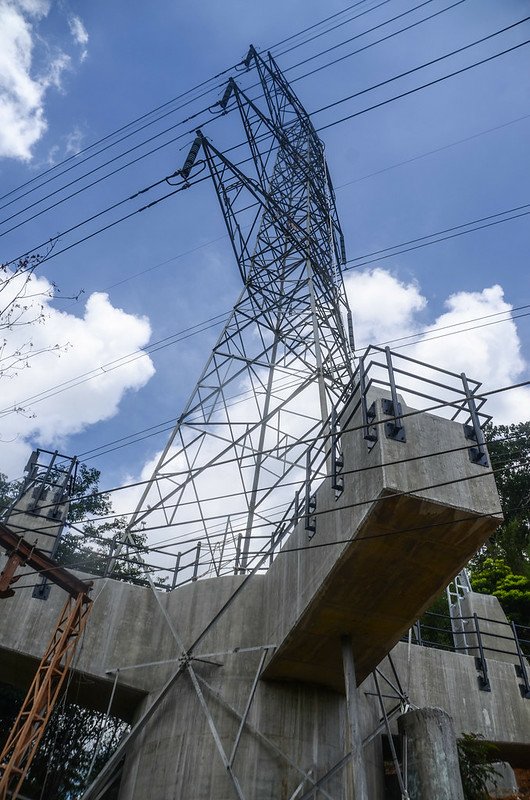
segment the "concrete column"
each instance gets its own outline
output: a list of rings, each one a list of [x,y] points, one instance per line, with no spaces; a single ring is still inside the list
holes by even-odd
[[[348,745],[352,755],[347,768],[347,780],[348,792],[347,797],[353,800],[368,800],[368,794],[360,722],[360,705],[356,679],[351,637],[346,635],[341,637],[342,653],[346,696],[348,733],[347,738]]]
[[[424,800],[429,797],[438,800],[464,800],[458,757],[456,739],[452,719],[442,708],[428,707],[407,712],[398,718],[398,726],[400,733],[406,736],[407,756],[408,789],[410,800]]]

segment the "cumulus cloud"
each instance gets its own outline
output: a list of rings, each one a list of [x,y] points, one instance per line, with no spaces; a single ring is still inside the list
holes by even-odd
[[[427,301],[415,282],[405,283],[398,280],[389,272],[379,267],[366,272],[351,272],[346,279],[346,286],[355,326],[356,346],[363,348],[371,343],[389,340],[412,333],[417,327],[417,313],[426,308]]]
[[[1,331],[4,342],[4,359],[0,361],[0,368],[13,362],[13,354],[21,354],[13,368],[4,373],[1,409],[0,471],[15,477],[19,474],[34,444],[47,448],[63,447],[68,436],[115,415],[126,391],[140,389],[154,373],[154,366],[148,356],[129,360],[115,369],[108,368],[133,351],[141,351],[150,338],[150,327],[147,319],[134,316],[113,306],[107,294],[95,293],[88,298],[81,318],[55,308],[52,304],[52,288],[45,278],[32,278],[21,299],[21,314],[16,324]],[[79,376],[90,377],[65,391],[54,395],[52,389],[76,382]],[[11,287],[15,287],[22,276],[12,282]],[[41,392],[50,394],[42,400]]]
[[[512,306],[505,300],[502,286],[495,285],[476,292],[460,292],[450,295],[445,302],[445,311],[426,326],[419,312],[428,312],[427,299],[422,295],[417,284],[404,282],[388,271],[378,268],[359,274],[349,274],[346,279],[346,287],[356,323],[357,339],[361,347],[407,336],[413,336],[409,343],[397,342],[391,348],[429,364],[458,373],[464,372],[470,377],[483,382],[484,392],[523,381],[528,367],[521,354],[521,345],[516,326],[511,314]],[[486,410],[493,415],[495,423],[504,424],[520,421],[527,418],[530,398],[530,390],[522,387],[493,397],[486,403]]]
[[[353,272],[346,277],[346,286],[356,326],[359,347],[399,339],[391,348],[397,352],[458,374],[463,371],[471,378],[482,381],[486,392],[524,379],[526,365],[521,355],[517,329],[511,315],[512,307],[505,299],[502,287],[495,285],[476,292],[458,292],[446,298],[444,311],[434,319],[426,297],[417,282],[402,280],[387,270],[376,268],[363,273]],[[250,491],[254,461],[248,460],[240,473],[232,459],[233,452],[223,457],[221,465],[201,472],[197,467],[207,463],[225,446],[228,433],[220,425],[208,429],[214,436],[198,449],[197,428],[191,427],[190,442],[186,460],[176,441],[165,456],[167,465],[142,505],[143,510],[151,509],[146,523],[150,544],[164,547],[169,541],[168,553],[183,549],[182,565],[191,563],[195,557],[194,537],[203,538],[196,498],[200,497],[216,557],[233,558],[237,544],[229,530],[224,546],[227,514],[236,536],[245,523],[245,496],[241,492],[243,480]],[[516,422],[527,417],[530,391],[525,388],[488,399],[485,410],[492,414],[496,423]],[[264,533],[263,523],[266,518],[279,519],[293,496],[293,481],[304,479],[304,459],[299,470],[294,469],[289,478],[289,484],[269,496],[255,518],[255,534]],[[310,420],[318,417],[318,394],[314,391],[296,398],[296,410],[300,416],[283,415],[282,428],[286,435],[297,439]],[[239,398],[231,407],[232,433],[242,430],[242,423],[258,419],[256,405],[248,397],[249,383],[242,381],[228,393]],[[114,498],[116,509],[124,513],[136,508],[143,486],[119,492]],[[127,479],[149,481],[160,456],[160,451]],[[179,493],[178,486],[187,470],[187,461],[197,469],[196,494],[191,486]],[[168,516],[152,507],[159,501],[159,493],[176,492],[168,502]],[[439,380],[441,375],[414,364],[410,370],[419,376]],[[150,561],[169,568],[170,558],[151,555]],[[208,420],[212,423],[224,423],[224,413],[222,408]],[[408,387],[424,390],[417,377],[406,378]],[[169,517],[178,499],[181,503],[174,527]],[[203,554],[201,575],[209,569],[208,549]],[[263,485],[269,485],[274,468],[264,470]],[[404,394],[413,407],[422,407],[420,399]],[[264,448],[275,448],[275,439],[265,436]],[[262,373],[262,386],[266,386],[266,374]],[[434,389],[443,400],[443,389]],[[457,376],[454,385],[462,386]],[[239,454],[248,452],[240,446]]]
[[[0,0],[0,156],[27,160],[31,158],[33,147],[46,131],[45,104],[46,93],[52,88],[62,90],[62,80],[65,70],[71,69],[71,57],[61,49],[47,45],[37,33],[38,23],[50,11],[50,3],[43,0]],[[88,35],[80,19],[74,16],[69,23],[75,40],[83,49],[81,59],[85,58]],[[35,50],[39,48],[39,61],[42,65],[37,73],[34,67]]]

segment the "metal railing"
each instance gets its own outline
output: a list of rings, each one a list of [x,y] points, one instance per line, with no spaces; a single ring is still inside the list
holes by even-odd
[[[530,669],[528,661],[530,657],[530,626],[483,617],[475,613],[461,616],[449,615],[428,611],[411,628],[411,640],[421,646],[474,656],[479,676],[480,689],[491,691],[487,659],[509,661],[515,666],[517,676],[522,682],[520,686],[522,696],[530,700]],[[501,626],[505,633],[492,630],[490,626]],[[462,639],[462,631],[465,627],[465,637],[464,644],[458,644]],[[455,621],[463,624],[455,628]]]
[[[418,412],[427,412],[461,423],[469,445],[468,450],[470,461],[483,466],[488,466],[483,430],[484,425],[491,419],[483,410],[485,400],[479,393],[481,384],[463,374],[438,368],[383,347],[371,346],[359,360],[353,377],[322,427],[314,433],[310,444],[294,457],[292,450],[287,454],[294,459],[288,481],[274,487],[268,507],[260,510],[251,539],[252,548],[243,566],[241,555],[246,534],[243,528],[247,512],[228,509],[226,515],[210,525],[208,537],[204,532],[181,534],[168,544],[139,548],[154,579],[168,590],[198,579],[267,570],[288,537],[299,524],[303,524],[309,540],[318,534],[318,488],[328,478],[337,499],[343,491],[347,480],[355,481],[355,469],[345,471],[341,439],[349,431],[360,429],[368,450],[383,436],[405,443],[411,416]],[[138,569],[140,565],[132,547],[116,556],[123,574],[128,564]],[[375,399],[382,394],[381,413],[377,416]],[[113,543],[109,542],[109,564],[115,557]],[[411,410],[405,411],[402,402]]]

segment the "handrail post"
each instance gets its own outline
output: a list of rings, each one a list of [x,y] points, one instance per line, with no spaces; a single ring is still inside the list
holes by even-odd
[[[476,442],[477,447],[470,447],[469,452],[471,461],[487,468],[488,464],[484,435],[481,427],[474,396],[469,387],[467,377],[463,371],[461,377],[471,421],[471,425],[464,425],[464,431],[466,438]]]
[[[371,443],[375,443],[378,437],[377,430],[374,426],[370,426],[370,421],[373,421],[375,415],[375,411],[372,405],[368,410],[367,401],[366,375],[363,356],[359,361],[359,373],[360,399],[362,419],[363,429],[363,438]]]
[[[387,437],[402,442],[406,441],[405,431],[401,415],[401,407],[398,398],[391,352],[388,346],[385,349],[386,361],[388,373],[391,395],[391,401],[384,399],[382,401],[382,408],[384,413],[393,417],[393,419],[385,423],[385,430]]]
[[[530,685],[525,658],[520,646],[519,638],[517,633],[516,624],[511,620],[511,625],[519,661],[518,669],[516,669],[520,678],[522,678],[523,682],[520,686],[522,697],[526,699],[530,699]]]
[[[174,570],[171,591],[175,588],[177,582],[179,569],[180,569],[181,553],[182,552],[178,552],[177,555]]]
[[[479,677],[479,685],[482,690],[490,692],[491,688],[488,675],[488,671],[480,629],[478,615],[474,611],[473,616],[475,624],[475,631],[477,638],[477,643],[479,652],[479,656],[475,658],[476,668],[482,673]]]

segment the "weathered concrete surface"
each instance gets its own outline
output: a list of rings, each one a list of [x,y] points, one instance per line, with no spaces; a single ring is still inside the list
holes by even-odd
[[[480,690],[477,670],[474,657],[411,644],[409,660],[409,646],[405,643],[399,643],[392,654],[398,673],[409,688],[410,701],[418,707],[435,706],[445,709],[451,717],[458,735],[465,732],[481,733],[485,739],[498,745],[500,749],[500,755],[514,765],[530,764],[530,701],[523,698],[519,688],[520,681],[515,672],[515,660],[511,663],[487,659],[491,689],[490,693]]]
[[[408,789],[411,800],[424,800],[431,798],[438,800],[464,800],[464,796],[460,774],[455,732],[451,718],[442,708],[427,707],[409,711],[398,718],[398,727],[401,734],[406,736],[408,760]]]
[[[374,667],[498,522],[499,504],[489,471],[470,463],[461,426],[422,413],[406,421],[407,444],[395,442],[382,435],[370,453],[360,431],[344,434],[345,491],[337,501],[328,481],[318,490],[316,535],[309,541],[302,521],[267,573],[249,578],[239,575],[198,581],[166,594],[112,580],[95,580],[93,611],[77,661],[79,701],[91,707],[106,708],[113,683],[107,671],[119,668],[118,690],[111,711],[133,721],[155,700],[158,691],[179,666],[180,651],[163,613],[178,632],[186,651],[200,637],[191,662],[212,717],[209,723],[187,670],[176,682],[149,723],[129,748],[119,800],[139,800],[151,796],[188,800],[233,798],[235,789],[210,732],[213,723],[226,756],[230,754],[264,646],[274,652],[258,685],[233,768],[248,800],[290,798],[300,786],[300,800],[312,784],[345,755],[347,730],[339,636],[351,635],[359,681]],[[43,653],[65,597],[54,587],[46,603],[22,591],[0,605],[0,680],[29,681],[30,673]],[[416,705],[441,705],[454,715],[454,704],[467,680],[473,709],[479,701],[473,658],[414,648],[424,671],[411,682],[411,696]],[[526,741],[528,710],[518,707],[512,723],[505,717],[488,732],[515,744]],[[379,739],[370,745],[367,760],[370,798],[383,798]],[[368,736],[379,721],[379,710],[370,694],[361,705],[360,733]],[[321,786],[335,800],[348,800],[342,768]],[[512,665],[500,664],[508,688],[518,692]],[[485,719],[478,716],[466,730],[486,731]],[[437,656],[450,658],[445,672],[438,672]],[[423,458],[434,452],[462,448],[446,455]],[[451,685],[451,663],[459,674]],[[414,459],[391,467],[386,462]],[[423,679],[426,699],[419,699]],[[455,484],[456,474],[469,479]]]
[[[337,500],[328,480],[317,492],[317,531],[310,541],[302,525],[291,536],[268,573],[271,595],[278,598],[278,613],[270,615],[270,638],[280,645],[266,668],[265,677],[315,682],[341,690],[343,685],[339,638],[345,632],[353,636],[356,668],[359,681],[364,679],[490,535],[500,522],[500,506],[492,472],[470,461],[462,425],[428,414],[418,414],[405,418],[406,444],[386,437],[380,425],[378,442],[369,452],[360,429],[344,436],[345,491]],[[360,425],[359,412],[347,424],[354,428]],[[379,398],[376,402],[378,419],[384,419]],[[402,403],[405,413],[412,411]]]

